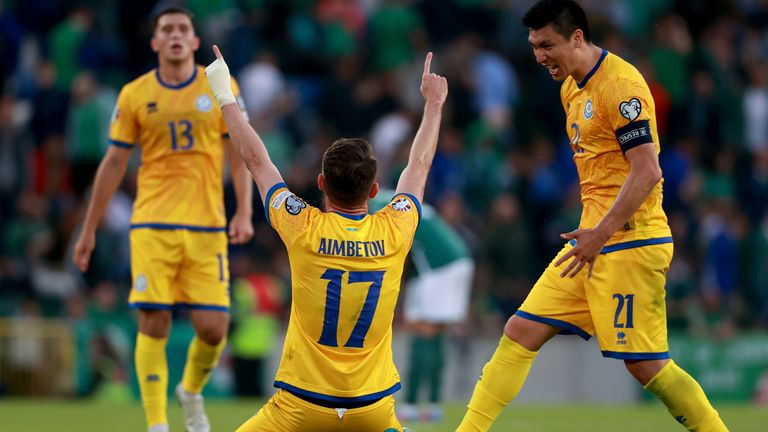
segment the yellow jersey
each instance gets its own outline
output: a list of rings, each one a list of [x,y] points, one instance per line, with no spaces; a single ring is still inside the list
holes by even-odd
[[[392,321],[399,292],[404,262],[411,246],[421,213],[420,202],[410,194],[397,194],[384,209],[369,215],[351,215],[324,211],[308,205],[280,183],[270,189],[264,202],[268,222],[279,234],[287,249],[291,266],[292,294],[291,312],[281,360],[274,386],[297,394],[336,403],[372,401],[396,392],[400,387],[400,379],[392,357]]]
[[[173,86],[162,81],[156,68],[124,86],[121,91],[112,117],[109,135],[110,144],[130,149],[139,144],[141,151],[141,165],[138,175],[138,189],[131,222],[133,228],[166,228],[205,231],[225,231],[226,223],[223,201],[223,174],[224,140],[227,135],[226,125],[208,83],[202,66],[196,66],[191,77],[183,83]],[[244,109],[237,85],[233,79],[232,86],[242,109]]]
[[[563,83],[561,89],[561,100],[566,113],[567,129],[581,186],[581,198],[583,206],[580,228],[593,228],[599,223],[614,203],[630,171],[630,165],[624,153],[635,146],[651,142],[655,143],[657,154],[660,148],[656,122],[654,102],[647,84],[635,67],[619,57],[603,50],[601,57],[595,66],[579,84],[570,75]],[[652,190],[645,201],[626,224],[611,237],[606,244],[609,251],[620,248],[622,244],[634,246],[672,242],[671,234],[662,205],[662,180]]]

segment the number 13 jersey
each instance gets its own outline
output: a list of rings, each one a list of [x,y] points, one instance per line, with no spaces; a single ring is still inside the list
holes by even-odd
[[[292,284],[292,303],[289,323],[281,361],[274,386],[299,394],[331,402],[361,402],[374,400],[396,392],[400,387],[400,379],[392,358],[392,321],[399,291],[404,263],[412,243],[421,213],[420,202],[409,194],[397,194],[384,209],[370,215],[352,215],[322,211],[309,205],[292,193],[281,183],[272,187],[265,197],[265,211],[269,223],[279,234],[286,246],[290,260]]]
[[[131,223],[135,227],[164,228],[185,228],[201,230],[224,230],[226,223],[223,202],[223,170],[224,142],[227,132],[223,117],[206,80],[202,66],[196,66],[192,75],[186,82],[174,85],[163,82],[156,68],[125,85],[121,91],[111,121],[109,138],[111,145],[131,149],[137,144],[141,147],[141,165],[138,176],[138,190]],[[233,89],[243,110],[237,84],[232,80]]]

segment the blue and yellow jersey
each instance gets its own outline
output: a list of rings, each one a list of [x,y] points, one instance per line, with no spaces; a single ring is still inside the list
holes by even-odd
[[[599,223],[612,206],[630,171],[630,164],[624,153],[637,145],[654,142],[658,154],[660,147],[656,123],[654,102],[647,84],[637,69],[623,59],[604,50],[598,62],[582,82],[577,83],[570,75],[561,86],[561,100],[566,113],[568,132],[580,181],[583,209],[579,228],[592,228]],[[671,241],[671,235],[666,216],[662,208],[662,182],[659,182],[625,226],[614,234],[605,245],[610,245],[632,241],[648,240],[652,243]]]
[[[397,194],[386,207],[371,215],[350,215],[322,211],[309,205],[292,193],[281,183],[271,188],[265,198],[265,209],[268,221],[279,234],[287,249],[291,265],[292,297],[291,313],[280,365],[274,386],[299,394],[333,402],[358,402],[374,400],[393,393],[400,388],[399,376],[392,358],[392,321],[399,292],[404,262],[411,246],[421,213],[420,202],[409,194]]]
[[[132,217],[132,226],[163,228],[168,227],[218,231],[225,229],[226,223],[223,202],[223,176],[224,138],[227,132],[223,117],[205,77],[204,68],[196,65],[193,75],[186,81],[175,86],[162,82],[156,68],[124,86],[119,95],[109,131],[110,144],[127,148],[140,146],[142,163],[138,176],[138,190]],[[232,80],[233,89],[240,102],[238,85]]]

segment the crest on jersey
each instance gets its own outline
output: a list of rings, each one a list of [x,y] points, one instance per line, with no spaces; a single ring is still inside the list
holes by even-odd
[[[588,120],[592,118],[593,116],[593,104],[591,100],[592,99],[588,99],[585,106],[583,114],[584,118]]]
[[[410,211],[412,209],[411,202],[406,198],[400,198],[395,201],[394,201],[390,204],[393,209],[397,211],[404,212]]]
[[[148,283],[147,277],[143,274],[138,274],[135,279],[134,286],[135,291],[140,293],[145,291],[147,287]]]
[[[285,203],[285,207],[287,212],[292,215],[298,215],[302,210],[302,209],[306,208],[306,203],[295,195],[292,194],[286,198]]]
[[[208,112],[212,110],[213,104],[211,98],[206,94],[200,94],[195,101],[195,105],[198,110],[202,112]]]
[[[619,106],[619,110],[622,116],[626,118],[631,122],[637,119],[642,111],[642,107],[640,101],[636,98],[632,98],[628,101],[621,102]]]

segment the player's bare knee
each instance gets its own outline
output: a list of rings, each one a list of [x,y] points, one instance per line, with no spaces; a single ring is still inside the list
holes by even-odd
[[[197,337],[201,340],[208,345],[217,345],[221,343],[224,339],[226,334],[226,328],[222,328],[219,326],[213,326],[201,328],[197,330]]]
[[[662,360],[625,360],[624,362],[627,369],[642,385],[646,385],[663,367],[669,360],[667,358]]]
[[[190,316],[198,338],[208,345],[218,345],[226,336],[228,328],[229,320],[227,313],[222,312],[200,311],[193,311]]]
[[[171,312],[166,310],[153,310],[141,309],[139,312],[139,332],[148,336],[155,338],[167,338],[171,327]]]
[[[514,315],[507,321],[504,330],[504,334],[509,338],[530,351],[537,351],[553,336],[557,333],[557,329],[545,324],[533,321]]]

